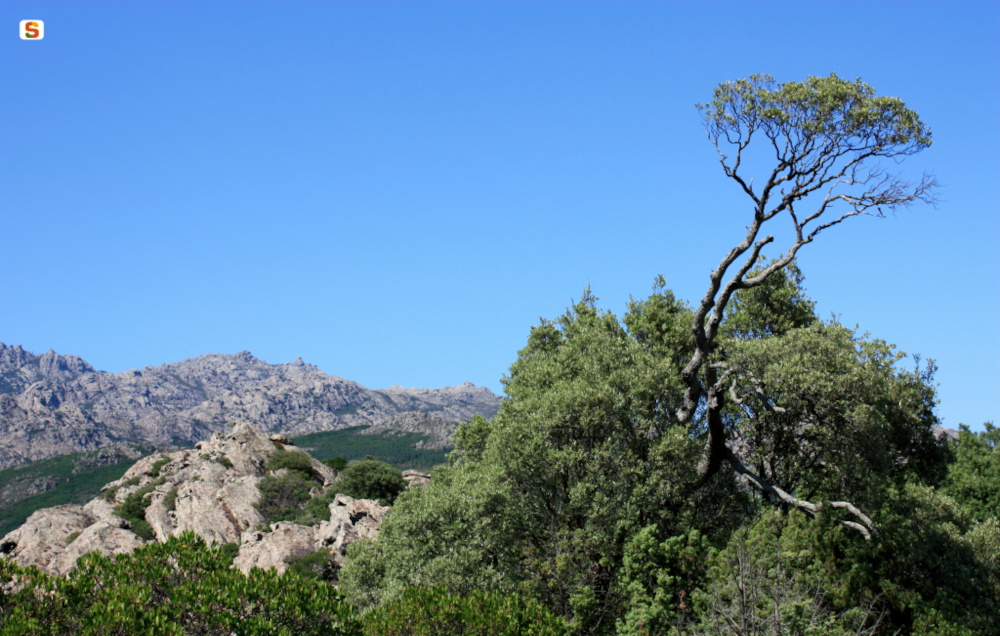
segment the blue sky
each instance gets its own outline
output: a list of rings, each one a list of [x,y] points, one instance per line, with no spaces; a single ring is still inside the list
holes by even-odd
[[[0,342],[79,355],[103,370],[118,372],[203,354],[248,351],[273,364],[301,357],[328,372],[372,387],[453,385],[466,380],[495,389],[539,317],[556,317],[590,285],[603,307],[621,314],[630,296],[645,297],[658,273],[689,303],[701,298],[710,271],[748,223],[748,203],[724,176],[693,104],[708,100],[717,83],[764,72],[783,82],[832,73],[869,82],[881,94],[899,96],[934,129],[934,147],[899,166],[910,176],[932,171],[942,184],[938,208],[916,207],[883,219],[861,218],[832,229],[803,251],[799,262],[819,311],[939,363],[939,413],[947,426],[1000,420],[1000,214],[1000,131],[1000,6],[993,2],[309,2],[6,2],[0,8],[0,264]],[[44,20],[44,41],[21,41],[16,30],[21,19]]]

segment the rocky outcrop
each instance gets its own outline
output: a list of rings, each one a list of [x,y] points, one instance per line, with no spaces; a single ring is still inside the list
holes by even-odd
[[[139,497],[144,506],[144,519],[158,542],[191,530],[210,543],[239,543],[239,553],[233,564],[245,572],[254,567],[275,568],[283,573],[290,561],[327,548],[334,568],[342,567],[346,546],[357,540],[374,537],[388,509],[377,502],[336,495],[330,505],[330,519],[309,527],[285,521],[268,526],[254,504],[260,500],[259,483],[268,473],[268,459],[280,450],[304,455],[317,478],[316,494],[335,483],[336,475],[332,469],[308,455],[281,435],[266,436],[243,420],[190,449],[150,455],[136,462],[122,478],[105,486],[100,497],[83,506],[67,505],[36,511],[25,524],[0,540],[0,552],[22,565],[33,565],[57,575],[70,572],[79,557],[94,550],[107,554],[126,553],[145,543],[129,522],[113,513],[116,506]]]
[[[432,476],[429,474],[420,472],[415,470],[410,469],[408,470],[402,471],[402,477],[407,483],[407,487],[423,487],[429,484]]]
[[[391,418],[409,413],[415,416],[400,423],[426,422],[432,427],[430,444],[448,445],[456,422],[479,414],[491,417],[499,408],[500,398],[487,389],[468,384],[440,389],[407,389],[396,386],[383,390],[372,390],[345,379],[329,375],[299,359],[289,364],[268,364],[245,351],[233,355],[209,354],[180,362],[115,374],[98,371],[81,359],[50,352],[38,355],[0,343],[0,469],[49,457],[100,448],[123,440],[158,445],[185,446],[223,430],[228,422],[238,419],[252,420],[262,431],[298,435],[362,425],[378,425]]]
[[[106,554],[115,554],[129,552],[145,542],[125,527],[124,520],[114,515],[108,502],[94,501],[85,506],[65,505],[37,511],[31,515],[22,527],[10,533],[0,541],[0,552],[23,565],[33,565],[51,573],[62,575],[73,569],[79,557],[96,550]]]

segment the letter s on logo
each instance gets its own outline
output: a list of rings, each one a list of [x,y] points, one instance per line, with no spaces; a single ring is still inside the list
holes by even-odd
[[[23,20],[20,24],[20,32],[21,39],[39,40],[44,37],[44,23],[39,20]]]

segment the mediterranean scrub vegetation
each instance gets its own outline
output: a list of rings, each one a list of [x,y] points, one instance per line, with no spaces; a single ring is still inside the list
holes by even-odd
[[[5,580],[24,582],[3,588],[3,633],[61,633],[42,616],[88,633],[120,633],[111,626],[160,620],[164,633],[319,633],[414,634],[747,635],[1000,634],[1000,433],[989,423],[982,434],[963,429],[954,441],[936,435],[934,367],[877,338],[816,315],[795,256],[819,235],[860,215],[881,216],[902,206],[933,202],[934,180],[926,176],[912,182],[889,170],[932,143],[929,128],[898,98],[878,96],[868,84],[828,76],[783,84],[761,75],[717,86],[712,101],[698,106],[725,176],[746,199],[746,233],[711,272],[704,296],[693,305],[681,301],[658,278],[649,297],[632,301],[621,317],[601,309],[589,290],[561,316],[534,326],[504,381],[507,398],[492,422],[477,416],[459,427],[448,463],[435,469],[429,486],[397,492],[386,470],[359,461],[342,468],[393,505],[376,539],[351,544],[336,593],[319,579],[254,572],[245,578],[222,566],[216,549],[200,546],[188,560],[179,556],[195,538],[137,550],[138,558],[162,557],[132,574],[130,557],[84,559],[81,572],[61,582],[3,564]],[[276,517],[302,515],[312,478],[301,466],[282,465],[272,477],[295,483],[273,503]],[[79,582],[101,568],[124,573],[103,586]],[[789,240],[778,246],[771,228],[781,223]],[[156,577],[184,582],[176,588],[162,585]]]
[[[676,298],[660,277],[648,299],[633,300],[621,317],[600,309],[589,289],[563,316],[536,325],[504,381],[507,398],[492,422],[477,417],[459,427],[449,463],[435,470],[430,487],[401,493],[376,540],[351,545],[339,588],[363,609],[398,605],[413,588],[435,588],[460,596],[486,593],[514,595],[540,602],[577,634],[1000,634],[1000,529],[997,518],[996,432],[963,432],[954,444],[935,436],[934,363],[911,359],[886,342],[816,315],[795,260],[799,252],[826,231],[846,231],[853,216],[883,216],[899,207],[934,202],[934,180],[926,175],[912,182],[893,172],[904,158],[931,146],[931,130],[899,98],[879,96],[866,83],[829,76],[782,84],[763,74],[717,86],[712,101],[698,106],[725,177],[746,199],[746,233],[711,272],[703,298],[690,305]]]

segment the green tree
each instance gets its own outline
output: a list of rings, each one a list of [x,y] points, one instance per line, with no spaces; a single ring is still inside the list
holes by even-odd
[[[539,604],[518,595],[502,595],[477,592],[464,596],[451,595],[442,587],[432,588],[410,588],[397,600],[385,604],[367,616],[365,622],[365,633],[371,636],[560,636],[565,633],[565,624]]]
[[[384,505],[391,505],[399,494],[406,489],[406,483],[400,470],[386,463],[369,459],[351,462],[341,471],[339,479],[333,489],[356,498],[377,499]]]
[[[953,444],[955,460],[949,468],[946,491],[954,499],[975,519],[980,521],[1000,517],[1000,435],[1000,430],[990,422],[986,422],[983,432],[973,433],[967,426],[962,426],[958,438]]]
[[[877,97],[868,85],[829,77],[779,85],[764,75],[722,85],[702,111],[726,173],[753,200],[753,219],[743,242],[731,250],[712,274],[706,295],[693,309],[676,299],[660,277],[650,298],[632,301],[622,319],[598,309],[590,290],[561,317],[537,324],[503,382],[507,398],[491,423],[477,418],[459,427],[449,465],[436,471],[429,487],[400,496],[376,540],[353,545],[341,579],[346,595],[363,606],[396,601],[407,588],[443,585],[450,595],[476,591],[527,595],[566,619],[574,634],[652,633],[691,619],[693,593],[709,573],[679,560],[707,560],[710,549],[725,548],[733,531],[757,518],[760,507],[777,503],[783,513],[796,508],[816,518],[813,530],[843,541],[840,551],[864,559],[875,550],[860,537],[875,538],[886,501],[909,482],[927,488],[941,481],[947,455],[933,436],[933,364],[902,371],[902,355],[885,343],[817,319],[794,261],[797,251],[823,230],[861,213],[873,214],[930,198],[931,179],[909,186],[895,176],[872,172],[872,161],[909,155],[930,144],[927,128],[898,99]],[[796,604],[811,617],[802,625],[850,625],[845,607],[829,607],[825,589],[819,597],[783,583],[774,589],[795,591]],[[763,225],[779,215],[792,219],[795,241],[776,261],[764,262],[761,252],[773,239],[762,234]],[[776,154],[777,164],[764,180],[745,179],[752,136]],[[993,537],[984,529],[976,540],[988,547]],[[844,597],[855,603],[869,602],[860,594]]]
[[[876,509],[885,480],[902,481],[910,477],[936,485],[944,477],[947,451],[933,434],[934,417],[933,362],[910,371],[899,368],[906,355],[883,341],[857,334],[835,322],[821,322],[812,312],[813,303],[803,292],[801,274],[792,262],[787,270],[778,270],[761,286],[736,293],[716,347],[720,357],[732,372],[728,389],[729,404],[722,414],[733,448],[731,460],[741,466],[742,477],[761,490],[765,498],[788,503],[793,491],[802,499],[847,497]],[[808,512],[815,513],[809,504],[804,504]],[[859,526],[866,535],[871,529]]]
[[[849,512],[848,524],[869,536],[875,528],[870,518],[848,501],[813,504],[767,482],[747,468],[734,449],[725,415],[732,380],[742,369],[720,357],[718,338],[726,309],[736,292],[762,286],[772,274],[791,264],[799,250],[823,231],[859,214],[883,216],[885,211],[932,199],[934,181],[925,175],[916,185],[879,168],[879,160],[899,160],[931,145],[931,132],[899,98],[876,96],[874,89],[859,80],[849,82],[834,75],[808,78],[805,82],[778,83],[765,74],[718,85],[712,101],[699,105],[709,136],[718,151],[723,171],[750,200],[753,214],[742,242],[730,249],[710,276],[709,286],[694,311],[691,330],[696,349],[681,372],[686,391],[675,416],[680,423],[694,423],[703,410],[707,433],[698,471],[706,481],[721,470],[724,464],[747,478],[748,482],[785,503],[813,513],[831,506]],[[764,226],[779,216],[790,220],[795,237],[782,256],[751,275],[764,247],[773,242],[773,235],[764,235]],[[771,166],[752,179],[747,171],[767,160]]]
[[[663,350],[690,317],[683,305],[660,287],[647,301],[634,302],[624,322],[637,332],[635,336],[611,314],[597,310],[589,293],[560,319],[535,326],[504,384],[509,397],[491,423],[477,418],[460,427],[450,465],[436,470],[429,486],[400,496],[374,543],[351,546],[349,565],[341,572],[344,591],[357,603],[368,604],[397,598],[407,587],[445,585],[451,593],[466,594],[474,590],[528,594],[572,621],[573,629],[601,634],[612,628],[626,597],[618,583],[624,545],[632,535],[649,524],[673,534],[692,522],[712,530],[738,519],[744,504],[732,480],[693,493],[698,478],[693,469],[699,443],[671,421],[671,402],[680,395],[679,363],[682,354]]]

